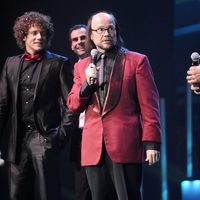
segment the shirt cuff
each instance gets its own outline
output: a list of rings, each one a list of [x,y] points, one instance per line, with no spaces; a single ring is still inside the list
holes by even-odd
[[[154,142],[146,141],[144,142],[143,142],[145,150],[155,150],[160,151],[160,146],[162,145],[158,142]]]
[[[82,86],[82,87],[80,91],[80,97],[87,97],[91,96],[94,92],[96,87],[95,84],[91,85],[88,84],[87,81],[85,81]]]

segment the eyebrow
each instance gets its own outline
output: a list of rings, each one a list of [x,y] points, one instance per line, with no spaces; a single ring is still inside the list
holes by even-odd
[[[79,37],[82,39],[87,37],[85,36],[87,35],[82,35],[80,36],[72,38],[71,39],[72,41],[77,40],[78,40]]]

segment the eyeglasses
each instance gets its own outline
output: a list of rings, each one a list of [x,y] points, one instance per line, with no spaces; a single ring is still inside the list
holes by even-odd
[[[104,32],[107,31],[111,34],[115,32],[116,31],[115,27],[111,27],[113,26],[106,28],[90,29],[92,30],[90,31],[94,31],[101,35],[102,34],[106,33]]]

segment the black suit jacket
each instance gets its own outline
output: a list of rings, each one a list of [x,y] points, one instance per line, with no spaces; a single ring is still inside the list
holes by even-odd
[[[34,95],[34,101],[33,105],[35,124],[40,134],[45,138],[46,138],[44,144],[46,148],[51,148],[70,136],[70,134],[75,126],[77,126],[77,119],[75,115],[71,114],[66,106],[62,110],[62,115],[61,117],[60,99],[65,106],[66,104],[66,98],[71,88],[73,81],[69,60],[65,57],[54,54],[47,51],[42,61],[38,66],[41,69],[38,78]],[[18,144],[22,141],[19,141],[20,135],[20,131],[17,106],[20,71],[22,65],[22,61],[21,55],[7,58],[0,79],[0,137],[4,130],[6,134],[9,134],[8,145],[8,160],[12,162],[16,162],[18,155]]]

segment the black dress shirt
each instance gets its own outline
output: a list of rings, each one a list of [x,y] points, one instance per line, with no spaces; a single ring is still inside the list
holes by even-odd
[[[20,73],[19,90],[19,95],[18,97],[19,101],[18,101],[20,117],[22,123],[25,124],[30,124],[34,125],[34,117],[33,106],[34,94],[40,71],[39,64],[42,61],[36,60],[30,60],[28,61],[24,60],[22,66]]]

